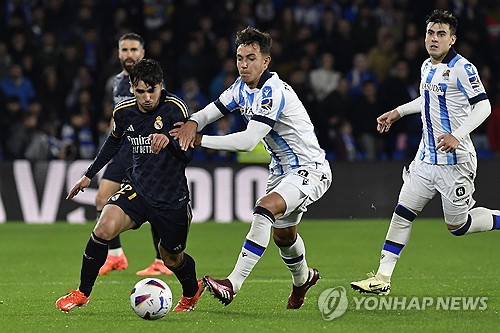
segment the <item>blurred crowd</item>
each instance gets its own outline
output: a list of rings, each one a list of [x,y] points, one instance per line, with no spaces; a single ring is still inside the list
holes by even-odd
[[[117,54],[117,40],[122,34],[133,31],[146,39],[146,57],[159,60],[164,68],[166,88],[186,101],[193,113],[218,97],[237,77],[234,42],[235,32],[249,25],[269,32],[274,40],[270,69],[291,85],[304,103],[316,128],[318,137],[330,160],[357,161],[407,159],[415,154],[421,135],[420,115],[405,117],[385,135],[376,133],[376,116],[418,96],[420,65],[427,56],[423,43],[427,15],[435,8],[447,8],[459,17],[457,51],[477,67],[492,104],[492,116],[474,132],[473,138],[480,158],[500,157],[500,18],[498,0],[450,0],[422,1],[398,0],[162,0],[2,0],[0,11],[0,160],[92,159],[108,134],[112,108],[110,79],[121,70]],[[207,128],[209,133],[224,134],[239,130],[243,124],[238,114]],[[197,160],[231,161],[237,158],[235,154],[200,150],[196,155]]]

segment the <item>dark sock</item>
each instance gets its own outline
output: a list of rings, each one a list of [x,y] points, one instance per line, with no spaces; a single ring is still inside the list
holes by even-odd
[[[156,253],[156,259],[162,260],[160,253],[158,243],[159,245],[160,239],[160,238],[153,226],[151,224],[151,230],[154,246]]]
[[[105,240],[98,237],[92,232],[92,234],[88,242],[83,256],[82,263],[81,273],[80,278],[80,285],[78,289],[85,294],[86,297],[90,296],[93,286],[97,278],[99,270],[105,262],[108,250],[108,241]]]
[[[186,253],[184,253],[184,259],[177,268],[168,267],[176,276],[182,286],[183,292],[183,296],[188,297],[193,297],[197,293],[198,289],[198,283],[196,278],[195,263],[194,259]]]
[[[109,249],[116,249],[121,247],[121,242],[119,234],[118,236],[117,236],[109,241]]]

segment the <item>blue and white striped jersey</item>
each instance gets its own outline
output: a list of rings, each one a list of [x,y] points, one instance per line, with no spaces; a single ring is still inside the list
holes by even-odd
[[[263,139],[263,143],[271,156],[271,161],[269,166],[271,174],[279,175],[302,166],[318,164],[325,162],[325,153],[319,144],[310,118],[304,106],[292,88],[286,83],[280,79],[277,73],[266,70],[262,75],[256,88],[250,89],[239,77],[215,102],[216,106],[224,113],[239,110],[247,123],[250,119],[264,123],[273,128]]]
[[[442,134],[450,134],[460,126],[472,111],[472,105],[488,98],[475,66],[451,49],[441,63],[435,65],[428,59],[422,63],[421,72],[420,92],[422,101],[421,106],[421,117],[423,125],[422,139],[416,157],[426,163],[450,165],[469,162],[472,157],[476,155],[474,146],[469,135],[463,138],[458,148],[453,152],[447,153],[436,150],[438,136]]]

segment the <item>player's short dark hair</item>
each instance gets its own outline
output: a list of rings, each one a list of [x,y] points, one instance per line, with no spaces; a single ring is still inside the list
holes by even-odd
[[[248,45],[255,44],[259,45],[261,53],[267,55],[271,54],[272,43],[272,39],[268,32],[263,32],[250,26],[236,33],[236,39],[235,43],[237,48],[241,45]]]
[[[451,35],[455,35],[457,30],[458,22],[457,18],[454,15],[454,14],[449,11],[441,9],[435,9],[429,16],[426,22],[426,26],[427,25],[432,22],[433,23],[441,23],[449,25]]]
[[[162,69],[160,65],[157,61],[150,59],[142,59],[134,65],[131,69],[129,73],[129,79],[133,86],[137,86],[139,81],[143,81],[147,85],[151,87],[162,83],[163,77],[163,73]]]
[[[138,34],[131,32],[132,33],[127,33],[121,36],[118,41],[118,44],[124,40],[134,40],[138,41],[141,45],[143,48],[145,45],[145,41],[143,37]]]

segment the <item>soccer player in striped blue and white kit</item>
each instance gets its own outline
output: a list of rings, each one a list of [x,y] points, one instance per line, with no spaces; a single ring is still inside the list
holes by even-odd
[[[430,58],[424,61],[421,68],[420,96],[414,100],[382,115],[377,118],[377,128],[380,133],[387,132],[393,123],[406,115],[420,112],[423,125],[422,138],[415,158],[408,168],[403,171],[403,184],[383,247],[379,267],[377,273],[364,280],[352,282],[350,287],[361,292],[385,295],[390,292],[390,281],[396,264],[404,247],[408,242],[413,221],[426,205],[438,192],[441,196],[444,218],[450,232],[457,237],[473,233],[500,229],[500,211],[479,207],[473,208],[475,201],[472,196],[475,189],[474,185],[477,163],[476,153],[469,134],[485,120],[491,112],[491,106],[475,66],[456,52],[452,47],[456,40],[457,18],[451,13],[444,10],[434,10],[426,22],[425,46]]]
[[[249,27],[236,34],[236,63],[240,76],[217,100],[191,116],[190,120],[179,129],[175,129],[170,132],[184,149],[198,145],[211,149],[233,151],[250,151],[262,140],[272,159],[269,167],[270,173],[268,180],[266,194],[257,201],[254,210],[251,228],[247,235],[233,272],[225,280],[217,280],[205,275],[204,283],[212,294],[226,306],[230,303],[268,246],[272,228],[274,242],[279,247],[281,256],[292,275],[292,292],[288,299],[287,308],[295,309],[302,306],[307,290],[317,282],[320,273],[315,269],[309,268],[306,262],[304,242],[297,232],[297,227],[307,206],[320,198],[330,186],[332,177],[329,163],[325,159],[325,152],[319,145],[312,124],[305,108],[291,87],[280,79],[277,74],[269,71],[272,40],[268,33]],[[237,109],[248,123],[246,130],[222,136],[202,136],[196,133],[208,124]]]

